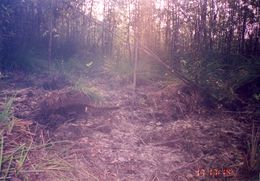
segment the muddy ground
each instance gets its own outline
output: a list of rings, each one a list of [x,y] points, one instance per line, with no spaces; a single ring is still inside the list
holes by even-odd
[[[35,120],[34,113],[39,109],[38,105],[48,93],[71,85],[66,84],[54,90],[44,87],[45,76],[29,76],[23,75],[15,76],[0,80],[0,101],[2,106],[8,96],[16,95],[13,108],[15,116],[24,121],[32,121],[31,129],[35,129],[35,143],[39,144],[54,143],[40,152],[31,152],[31,158],[36,160],[40,157],[47,162],[51,162],[51,158],[61,159],[62,165],[68,165],[63,170],[58,167],[50,167],[51,163],[45,165],[47,169],[24,174],[27,180],[97,180],[112,181],[116,180],[135,181],[165,181],[172,180],[176,181],[195,180],[249,180],[239,177],[243,171],[243,158],[247,148],[246,144],[250,137],[252,123],[248,121],[237,119],[218,110],[209,110],[205,107],[199,107],[198,100],[198,95],[192,95],[186,96],[181,92],[183,84],[175,82],[168,82],[140,83],[134,96],[130,85],[119,82],[115,82],[113,78],[101,75],[97,78],[84,78],[86,85],[96,88],[102,97],[102,101],[107,105],[118,105],[120,109],[108,111],[96,111],[90,110],[88,114],[81,115],[57,125],[53,130],[44,125],[39,124],[40,120]],[[181,100],[181,96],[185,97],[185,101]],[[135,102],[132,100],[135,95]],[[28,159],[28,163],[33,162]]]

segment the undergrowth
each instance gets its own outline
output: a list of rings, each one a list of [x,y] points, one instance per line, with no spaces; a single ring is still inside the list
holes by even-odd
[[[54,68],[56,70],[58,70],[63,73],[71,76],[74,75],[80,76],[90,74],[97,65],[94,63],[93,59],[85,58],[72,58],[68,60],[62,60],[64,59],[58,60],[57,58]]]
[[[132,79],[133,73],[133,69],[134,67],[133,62],[118,58],[112,57],[110,58],[106,58],[104,64],[104,72],[115,77],[117,77],[121,80],[125,80],[128,81]]]
[[[175,77],[173,77],[171,73],[164,67],[157,63],[153,62],[145,57],[140,57],[137,68],[136,72],[137,76],[137,81],[144,82],[153,82],[161,80],[168,81],[176,81]],[[128,58],[121,57],[113,56],[109,58],[105,58],[104,63],[103,69],[106,74],[111,75],[115,78],[120,81],[131,83],[133,80],[134,66],[134,62],[127,59]]]
[[[254,125],[253,124],[251,136],[247,143],[247,151],[244,157],[243,163],[246,174],[247,173],[254,176],[255,174],[257,177],[260,172],[260,138],[259,140],[260,134],[259,129],[256,129]]]
[[[100,103],[102,100],[102,95],[100,91],[96,88],[92,86],[90,86],[85,83],[80,79],[79,79],[75,82],[74,87],[74,89],[79,91],[90,97],[93,102]]]
[[[251,57],[249,58],[237,55],[232,55],[226,56],[215,53],[209,53],[208,55],[196,56],[188,55],[181,60],[182,70],[189,78],[191,80],[205,89],[216,102],[222,103],[226,105],[232,105],[235,109],[240,108],[244,104],[250,104],[258,102],[259,103],[258,95],[260,90],[255,84],[259,77],[260,68],[259,57]]]
[[[0,124],[9,123],[12,117],[12,107],[14,99],[14,96],[8,99],[6,99],[6,101],[4,105],[3,111],[1,112],[0,113]]]
[[[84,175],[87,179],[98,180],[86,170],[77,170],[70,162],[74,162],[73,158],[67,156],[67,150],[64,150],[58,153],[55,151],[59,145],[71,144],[71,141],[56,141],[46,140],[45,136],[42,131],[37,125],[33,125],[32,121],[21,120],[13,116],[12,108],[15,97],[15,95],[7,100],[2,111],[0,114],[0,180],[16,180],[14,179],[23,180],[44,180],[48,178],[52,180],[68,180],[72,179],[76,180],[78,174]]]

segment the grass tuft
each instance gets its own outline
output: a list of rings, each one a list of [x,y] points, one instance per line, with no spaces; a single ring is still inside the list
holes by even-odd
[[[87,84],[83,83],[83,81],[79,79],[75,84],[74,87],[75,89],[83,93],[91,98],[93,102],[100,103],[102,100],[102,95],[98,89],[92,86],[88,86]]]
[[[7,99],[7,100],[4,105],[4,108],[2,112],[0,112],[0,124],[9,123],[12,117],[12,107],[14,99],[15,96],[10,97],[12,98]]]
[[[256,129],[254,125],[253,125],[252,129],[251,138],[248,142],[248,147],[247,152],[244,156],[244,161],[243,165],[244,165],[245,172],[250,174],[251,175],[255,175],[259,173],[260,171],[260,148],[259,141],[260,143],[259,134],[259,129]]]
[[[21,120],[13,116],[12,106],[15,98],[15,95],[9,99],[5,102],[4,108],[2,112],[0,112],[0,180],[10,180],[14,178],[18,178],[22,180],[37,180],[39,174],[46,175],[53,175],[49,177],[53,177],[57,173],[55,172],[60,172],[60,175],[64,174],[65,175],[73,169],[73,166],[69,164],[66,160],[65,155],[57,155],[55,151],[54,146],[61,144],[66,144],[66,141],[48,142],[43,141],[39,141],[39,137],[37,127],[35,131],[31,133],[31,127],[33,123],[29,121]]]

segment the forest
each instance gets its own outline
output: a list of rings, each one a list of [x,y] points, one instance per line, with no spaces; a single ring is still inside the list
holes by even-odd
[[[256,181],[260,179],[260,0],[0,0],[0,180],[21,181],[42,180],[46,181],[63,180],[136,180],[160,181],[235,180]]]

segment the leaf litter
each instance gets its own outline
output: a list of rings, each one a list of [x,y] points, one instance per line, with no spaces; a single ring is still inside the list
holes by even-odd
[[[234,180],[239,180],[240,172],[243,167],[243,155],[246,149],[246,139],[250,137],[251,123],[238,121],[228,114],[220,113],[211,113],[199,105],[199,97],[181,93],[184,85],[174,83],[165,87],[158,83],[141,85],[137,88],[135,105],[132,104],[132,92],[130,86],[114,83],[112,79],[102,77],[90,80],[86,78],[86,84],[94,86],[103,97],[103,101],[112,105],[119,105],[120,109],[102,113],[83,115],[71,120],[67,120],[53,129],[49,129],[39,123],[35,114],[40,111],[39,104],[52,90],[46,90],[38,84],[47,80],[31,77],[32,84],[26,83],[23,87],[21,81],[18,88],[14,83],[0,82],[5,86],[0,89],[0,96],[1,104],[8,96],[16,94],[13,108],[14,116],[21,122],[35,123],[24,126],[22,131],[13,134],[17,138],[12,138],[18,145],[31,139],[33,144],[28,152],[28,158],[25,162],[24,169],[20,169],[20,173],[12,178],[32,180],[139,180],[206,180],[210,179],[221,180],[225,179]],[[213,168],[217,169],[230,168],[233,174],[225,176],[200,175],[201,170],[208,172]],[[22,139],[17,134],[28,135]]]

